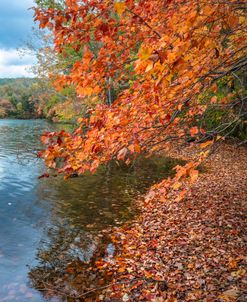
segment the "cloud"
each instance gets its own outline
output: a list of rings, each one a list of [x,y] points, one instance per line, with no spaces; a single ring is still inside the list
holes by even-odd
[[[29,54],[27,54],[21,57],[19,53],[15,48],[22,48],[25,43],[29,41],[32,34],[32,27],[34,27],[33,18],[33,11],[28,9],[35,5],[34,0],[0,0],[0,78],[7,77],[32,77],[33,75],[29,69],[33,65],[35,61],[35,57]]]
[[[20,54],[17,50],[13,49],[0,49],[0,78],[5,78],[26,77],[32,77],[34,76],[30,70],[31,66],[35,63],[35,56],[28,54],[20,56]]]
[[[33,20],[33,11],[28,9],[34,5],[34,0],[12,0],[4,1],[0,0],[0,48],[11,48],[20,47],[24,42],[28,40],[31,34],[31,30],[34,25]]]

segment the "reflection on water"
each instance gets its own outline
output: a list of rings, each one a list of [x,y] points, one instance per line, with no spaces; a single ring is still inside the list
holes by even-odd
[[[100,232],[109,226],[119,224],[134,215],[134,210],[130,210],[131,202],[137,195],[143,193],[149,185],[168,174],[174,162],[168,160],[154,159],[145,160],[141,159],[131,168],[123,167],[121,168],[112,163],[106,167],[102,167],[98,173],[94,175],[89,174],[66,181],[61,177],[38,180],[38,177],[44,169],[42,161],[36,158],[35,153],[40,146],[39,141],[39,135],[44,131],[60,129],[65,127],[60,125],[53,125],[41,120],[26,121],[14,120],[0,120],[0,286],[0,302],[21,301],[45,301],[43,295],[31,288],[28,279],[28,272],[36,267],[45,267],[51,269],[55,269],[63,264],[67,264],[75,259],[88,262],[97,249],[99,244]]]

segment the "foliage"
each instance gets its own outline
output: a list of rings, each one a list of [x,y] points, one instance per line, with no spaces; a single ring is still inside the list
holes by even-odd
[[[35,117],[39,116],[36,109],[36,101],[33,97],[33,87],[35,84],[35,79],[19,78],[17,79],[0,79],[0,117],[4,117],[27,118]]]
[[[240,72],[231,77],[227,77],[217,82],[217,88],[215,92],[210,91],[202,94],[201,103],[207,105],[207,108],[202,119],[199,121],[198,126],[207,129],[207,133],[213,137],[214,133],[219,134],[223,136],[231,136],[240,138],[244,141],[247,137],[246,118],[246,107],[244,110],[243,106],[245,106],[247,93],[245,80],[246,76],[243,72]],[[235,102],[229,102],[230,99],[234,99],[238,101]],[[222,103],[226,105],[222,106]]]
[[[242,73],[246,66],[246,30],[245,5],[234,0],[217,2],[209,1],[141,1],[126,0],[121,2],[113,1],[84,1],[68,0],[57,3],[52,0],[52,6],[42,5],[35,10],[36,18],[40,23],[40,28],[49,28],[54,33],[55,50],[66,58],[66,48],[71,47],[76,51],[83,52],[83,59],[76,61],[68,72],[56,76],[56,89],[73,85],[78,95],[84,97],[90,97],[91,101],[98,103],[94,109],[88,111],[88,116],[79,119],[80,127],[72,134],[64,132],[45,134],[41,139],[49,146],[42,154],[48,166],[66,174],[83,173],[87,170],[94,172],[100,164],[105,163],[112,159],[123,160],[127,163],[132,159],[135,153],[153,154],[162,150],[169,150],[175,140],[180,143],[190,140],[198,142],[209,141],[202,144],[202,148],[209,146],[233,125],[237,125],[246,115],[246,97],[241,93],[237,94],[231,93],[219,100],[216,96],[221,78],[230,83],[237,73]],[[202,120],[207,109],[213,103],[217,103],[221,109],[232,111],[237,105],[240,109],[233,116],[232,121],[222,124],[218,130],[208,132],[197,124]],[[176,182],[188,174],[194,182],[197,175],[194,171],[197,163],[191,163],[182,169],[178,167]],[[106,91],[111,88],[112,83],[127,83],[124,89],[120,90],[113,104],[107,101]],[[209,101],[202,103],[202,95],[212,93]],[[201,160],[206,153],[200,155]],[[98,46],[92,49],[92,44]]]

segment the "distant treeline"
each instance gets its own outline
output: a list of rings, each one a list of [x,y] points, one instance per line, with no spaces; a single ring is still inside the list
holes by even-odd
[[[6,85],[17,85],[15,84],[22,86],[29,87],[30,85],[30,83],[34,83],[35,81],[35,79],[29,78],[0,78],[0,84],[1,86]]]
[[[33,97],[33,88],[36,82],[35,79],[24,78],[10,79],[4,78],[0,80],[0,117],[2,118],[6,117],[21,118],[35,118],[41,116],[37,109],[36,103],[37,103]]]
[[[67,87],[58,92],[54,88],[49,80],[45,78],[40,79],[30,78],[2,78],[0,81],[0,118],[16,118],[20,119],[41,118],[45,118],[50,119],[56,122],[75,122],[77,118],[84,113],[86,106],[80,98],[76,96],[75,91],[73,87]]]

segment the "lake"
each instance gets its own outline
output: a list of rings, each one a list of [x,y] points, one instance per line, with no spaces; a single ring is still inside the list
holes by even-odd
[[[62,176],[42,179],[38,178],[45,170],[42,160],[37,158],[36,153],[42,147],[39,138],[44,131],[53,131],[72,128],[67,125],[56,125],[43,120],[0,120],[0,302],[29,301],[65,301],[61,295],[45,296],[43,292],[35,289],[36,275],[31,273],[41,267],[47,267],[54,270],[62,263],[69,263],[75,259],[85,262],[89,261],[97,248],[101,232],[112,226],[118,225],[133,218],[135,211],[132,202],[138,195],[143,194],[151,184],[168,175],[174,162],[158,158],[146,160],[142,159],[138,160],[135,165],[128,167],[120,167],[113,163],[103,167],[94,175],[88,174],[65,181]],[[109,244],[108,249],[114,252],[114,247]]]

